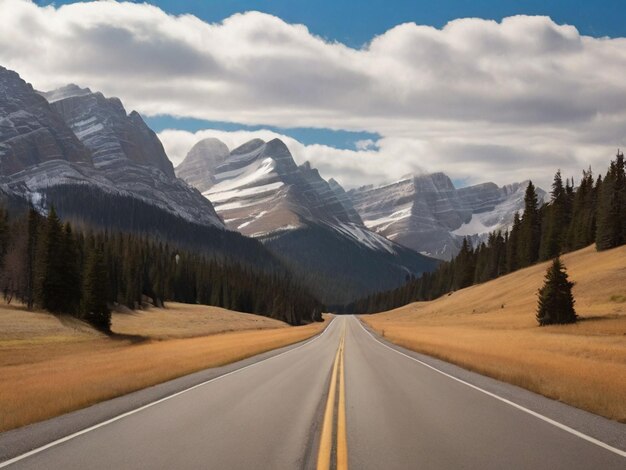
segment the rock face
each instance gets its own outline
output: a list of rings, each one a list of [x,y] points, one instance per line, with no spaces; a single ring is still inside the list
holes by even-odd
[[[82,89],[75,85],[69,85],[60,89],[42,94],[86,147],[91,150],[94,165],[98,168],[105,168],[118,164],[120,160],[157,168],[170,178],[174,177],[173,167],[156,135],[145,123],[136,111],[127,114],[119,98],[106,98],[99,92],[93,93],[88,89]]]
[[[155,133],[148,128],[137,112],[127,114],[121,102],[115,98],[107,99],[101,94],[72,85],[47,93],[38,93],[14,72],[0,68],[0,182],[5,192],[18,194],[27,198],[42,199],[53,187],[85,185],[105,193],[138,199],[151,206],[157,207],[191,222],[223,228],[222,223],[209,202],[197,191],[175,177],[172,165]]]
[[[486,183],[459,189],[455,188],[451,180],[443,172],[406,178],[394,183],[376,187],[367,186],[352,190],[347,193],[355,208],[368,228],[402,245],[437,258],[449,260],[459,251],[463,237],[468,236],[475,241],[481,240],[491,231],[508,228],[512,222],[515,211],[522,210],[526,182],[499,187],[493,183]],[[538,190],[541,199],[545,194],[542,190]]]
[[[196,143],[188,153],[186,157],[180,165],[175,170],[178,177],[182,179],[192,186],[203,192],[210,188],[215,182],[212,175],[213,175],[217,166],[224,162],[230,153],[228,147],[218,139],[214,138],[207,138]]]
[[[32,86],[21,79],[17,73],[0,67],[0,175],[7,176],[14,174],[34,165],[56,160],[64,160],[69,162],[90,164],[90,153],[69,128],[60,116],[52,110],[47,101],[33,90]]]
[[[213,203],[216,210],[229,228],[259,239],[297,274],[321,300],[329,304],[337,304],[349,301],[366,294],[400,285],[408,275],[416,275],[435,268],[436,262],[402,246],[398,245],[367,229],[354,209],[343,188],[336,182],[329,183],[308,163],[298,166],[284,143],[277,139],[267,142],[255,139],[233,150],[225,160],[216,166],[212,163],[223,158],[207,151],[206,162],[200,166],[210,173],[203,182],[196,182],[196,187],[209,187],[202,193]],[[187,167],[188,154],[185,164],[176,168],[179,176]],[[211,149],[219,147],[213,143]]]
[[[185,219],[203,224],[221,226],[221,222],[210,203],[197,192],[175,177],[174,170],[157,136],[145,123],[139,114],[134,111],[127,114],[120,100],[116,98],[106,98],[100,93],[70,85],[42,95],[51,100],[51,106],[64,120],[80,140],[91,152],[94,167],[118,189],[132,194],[151,204],[158,206]]]

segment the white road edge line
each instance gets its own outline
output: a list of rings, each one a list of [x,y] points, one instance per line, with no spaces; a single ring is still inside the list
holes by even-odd
[[[119,415],[107,420],[41,446],[18,456],[0,463],[0,469],[18,462],[24,459],[65,442],[129,416],[166,401],[179,396],[195,389],[237,373],[292,352],[297,350],[315,341],[325,335],[337,317],[335,316],[327,326],[322,333],[294,348],[276,355],[248,365],[195,385],[142,406]]]
[[[479,387],[438,369],[426,363],[393,348],[377,339],[373,334],[364,327],[361,321],[358,318],[357,321],[363,330],[378,343],[387,348],[430,369],[480,392],[507,404],[519,410],[529,414],[571,434],[625,458],[626,452],[585,434],[570,427],[511,401]]]

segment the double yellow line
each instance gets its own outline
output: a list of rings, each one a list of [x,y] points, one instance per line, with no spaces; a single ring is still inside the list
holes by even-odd
[[[336,448],[336,470],[348,470],[346,427],[345,397],[344,358],[345,330],[345,319],[338,349],[334,361],[327,402],[325,410],[317,462],[317,470],[329,470],[331,467],[331,458],[333,439],[333,433],[335,404],[337,392],[337,379],[339,375],[339,393],[337,417]]]

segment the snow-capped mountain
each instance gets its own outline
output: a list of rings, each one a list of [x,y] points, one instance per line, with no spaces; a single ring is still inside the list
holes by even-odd
[[[44,197],[52,192],[52,188],[85,185],[108,194],[137,199],[148,205],[159,208],[191,222],[223,228],[223,224],[206,198],[177,178],[157,136],[144,122],[137,112],[127,114],[121,102],[115,98],[107,99],[101,94],[72,85],[47,93],[38,93],[14,72],[0,67],[0,182],[4,192],[18,194],[28,199]]]
[[[427,175],[411,176],[390,184],[379,186],[365,186],[348,192],[348,196],[367,227],[398,243],[428,255],[442,259],[450,259],[459,251],[463,237],[467,236],[476,241],[481,240],[491,231],[508,228],[512,222],[515,211],[521,211],[524,205],[523,201],[527,182],[517,183],[501,187],[493,183],[487,183],[456,189],[449,177],[441,172]],[[546,194],[538,188],[539,197],[543,198]]]
[[[176,170],[179,175],[189,172],[189,168],[213,169],[202,183],[202,187],[209,187],[203,193],[211,202],[228,227],[261,240],[314,288],[318,286],[317,294],[327,303],[341,303],[367,293],[400,285],[408,275],[416,275],[435,267],[435,261],[390,241],[366,228],[339,183],[328,184],[309,163],[298,166],[284,143],[277,138],[268,142],[255,139],[233,150],[223,162],[213,166],[221,157],[221,146],[213,142],[206,146],[200,141]],[[199,163],[198,148],[204,148],[205,165]]]

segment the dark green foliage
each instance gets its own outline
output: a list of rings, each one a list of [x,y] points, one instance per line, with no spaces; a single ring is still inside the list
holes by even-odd
[[[536,262],[539,256],[539,249],[541,233],[541,221],[536,191],[532,182],[529,182],[524,199],[524,212],[521,219],[518,243],[517,258],[518,267],[522,268],[530,265]]]
[[[608,172],[600,188],[598,199],[597,224],[596,235],[596,245],[598,250],[603,250],[613,248],[626,242],[626,182],[624,156],[621,152],[618,152],[616,160],[612,161]]]
[[[519,268],[518,259],[519,243],[521,220],[519,212],[515,212],[513,224],[508,237],[508,243],[506,247],[506,272],[513,272]]]
[[[551,203],[546,207],[542,227],[542,237],[541,241],[539,259],[546,260],[558,255],[565,240],[566,231],[569,223],[573,190],[568,181],[564,187],[563,184],[560,169],[555,175],[551,195]]]
[[[472,285],[474,281],[476,265],[476,254],[472,249],[470,241],[464,237],[460,251],[455,259],[453,284],[456,289],[461,289]]]
[[[30,206],[28,214],[27,233],[26,232],[27,242],[24,264],[25,268],[24,300],[28,308],[32,309],[35,301],[36,269],[36,252],[38,244],[38,235],[40,231],[40,216],[34,208]]]
[[[109,290],[109,278],[102,248],[91,241],[88,247],[88,253],[84,270],[82,290],[82,296],[81,317],[97,328],[105,332],[110,332],[111,322],[111,314],[108,306]]]
[[[67,285],[64,278],[66,262],[64,258],[64,235],[62,226],[54,208],[51,207],[47,218],[41,229],[40,244],[36,261],[36,286],[35,297],[37,302],[43,308],[55,313],[68,313]]]
[[[575,302],[572,293],[573,282],[569,281],[566,270],[559,257],[556,257],[547,271],[544,284],[538,291],[538,307],[536,317],[537,321],[541,326],[553,324],[564,324],[576,322],[577,316],[574,307]]]

